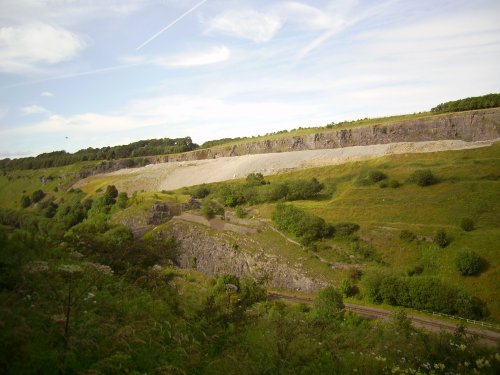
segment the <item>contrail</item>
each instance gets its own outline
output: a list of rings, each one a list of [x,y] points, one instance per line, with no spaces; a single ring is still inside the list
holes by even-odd
[[[184,13],[172,22],[155,34],[135,49],[138,51],[139,50],[152,41],[164,32],[169,29],[180,21],[192,12],[201,6],[206,2],[209,0],[202,0],[202,1]]]

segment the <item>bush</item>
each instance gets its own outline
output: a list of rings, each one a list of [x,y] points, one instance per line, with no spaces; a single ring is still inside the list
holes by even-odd
[[[32,193],[32,202],[35,203],[39,202],[40,201],[44,198],[45,194],[40,188]]]
[[[331,226],[326,224],[325,220],[319,217],[309,213],[292,205],[278,204],[274,213],[273,214],[273,220],[277,225],[279,229],[287,231],[295,235],[302,243],[307,245],[316,240],[333,235],[334,230]]]
[[[236,215],[238,218],[242,218],[246,217],[247,213],[246,212],[241,206],[237,206],[236,209]]]
[[[243,188],[239,186],[223,185],[218,189],[217,194],[219,200],[224,206],[235,207],[239,205],[244,204],[246,201],[244,194]]]
[[[29,196],[23,195],[21,198],[21,206],[22,208],[26,208],[30,206],[31,204],[31,200]]]
[[[371,185],[384,180],[388,177],[382,172],[378,170],[370,170],[366,171],[366,170],[360,173],[356,181],[357,185],[364,186]]]
[[[201,207],[202,214],[208,219],[212,219],[213,218],[217,215],[224,215],[224,209],[221,205],[214,201],[209,199],[205,199],[202,204]]]
[[[390,274],[374,273],[367,273],[363,279],[366,296],[370,301],[378,303],[385,302],[393,305],[407,307],[422,310],[428,310],[447,314],[451,314],[473,319],[480,319],[486,315],[486,312],[481,301],[476,298],[471,296],[466,292],[444,283],[440,280],[436,278],[424,277],[398,277]]]
[[[463,218],[461,221],[460,225],[463,230],[468,232],[474,230],[475,225],[473,220],[469,218]]]
[[[313,198],[317,196],[324,187],[316,178],[313,178],[309,180],[296,180],[287,182],[288,191],[285,199],[291,201],[296,200],[303,200]]]
[[[343,310],[344,306],[343,299],[342,295],[333,287],[329,286],[321,290],[318,294],[314,300],[312,312],[313,317],[318,320],[325,322],[328,322],[337,317],[339,313]]]
[[[104,204],[107,205],[111,205],[115,203],[118,195],[118,191],[116,187],[113,185],[108,185],[104,194]]]
[[[264,185],[267,183],[266,182],[263,175],[260,173],[250,173],[246,178],[246,182],[248,186],[257,186]]]
[[[126,192],[120,192],[117,197],[117,199],[116,203],[118,207],[123,209],[126,208],[128,200],[128,197]]]
[[[339,286],[339,292],[345,297],[349,297],[353,296],[358,293],[358,289],[356,285],[352,284],[351,280],[347,279],[343,279],[345,280],[342,280]]]
[[[404,241],[409,243],[413,241],[417,238],[415,234],[414,233],[410,231],[405,229],[400,232],[399,238]]]
[[[190,194],[193,198],[198,199],[202,199],[209,195],[210,193],[210,191],[207,186],[203,184],[194,188],[193,189]]]
[[[469,249],[462,249],[457,255],[456,262],[456,266],[461,275],[466,276],[476,275],[476,274],[480,273],[483,267],[484,263],[483,259],[479,255],[473,251]]]
[[[338,236],[342,236],[346,237],[349,236],[354,233],[360,229],[360,225],[353,223],[346,222],[344,223],[339,223],[335,225],[335,232]]]
[[[390,180],[388,184],[390,188],[399,188],[401,185],[399,181],[397,180]]]
[[[410,176],[408,180],[408,182],[415,183],[420,186],[423,187],[432,185],[437,183],[438,181],[437,179],[429,169],[425,169],[421,170],[417,170],[413,172]]]
[[[450,241],[450,239],[444,230],[440,229],[436,232],[436,234],[434,238],[434,243],[440,247],[443,248],[449,245]]]

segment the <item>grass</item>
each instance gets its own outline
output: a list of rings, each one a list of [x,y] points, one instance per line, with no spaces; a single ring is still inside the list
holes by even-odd
[[[357,261],[362,261],[362,268],[379,269],[390,269],[399,274],[406,274],[413,266],[424,265],[423,275],[435,276],[449,283],[466,289],[486,302],[493,320],[500,320],[500,298],[498,286],[500,279],[500,267],[498,253],[500,237],[500,142],[490,147],[477,149],[423,154],[411,154],[393,155],[368,161],[308,169],[265,177],[273,183],[296,179],[307,179],[315,177],[321,181],[328,179],[336,185],[335,193],[330,197],[322,197],[316,200],[296,201],[292,203],[335,224],[341,222],[354,222],[362,227],[357,234],[363,243],[374,248],[382,262],[357,257]],[[289,260],[290,264],[302,264],[303,270],[312,275],[317,275],[334,284],[343,279],[346,271],[332,269],[301,248],[286,242],[276,233],[264,232],[254,236],[269,253],[279,255]],[[456,252],[465,247],[471,248],[488,261],[488,268],[478,276],[464,277],[455,269]],[[352,253],[352,240],[336,238],[319,242],[317,254],[328,261],[349,262]],[[381,188],[376,184],[369,186],[357,186],[356,178],[367,169],[379,169],[390,178],[401,182],[402,186],[398,188]],[[419,237],[432,239],[438,229],[444,229],[452,239],[451,244],[443,249],[425,240],[409,242],[402,241],[398,235],[402,229],[410,230]],[[415,169],[431,169],[439,181],[436,185],[421,187],[405,181]],[[263,218],[271,218],[275,205],[268,203],[251,207]],[[462,217],[472,217],[476,228],[470,232],[463,231],[460,226]]]

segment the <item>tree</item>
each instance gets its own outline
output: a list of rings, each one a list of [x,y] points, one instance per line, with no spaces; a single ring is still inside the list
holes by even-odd
[[[104,194],[104,204],[107,205],[111,205],[115,203],[118,195],[118,191],[116,187],[113,185],[108,185]]]
[[[443,229],[439,229],[436,233],[436,234],[434,238],[434,243],[438,245],[439,247],[443,248],[447,246],[450,242],[450,240],[447,234],[446,233]]]
[[[315,319],[320,321],[327,322],[335,319],[344,308],[343,298],[341,294],[332,286],[328,286],[320,291],[314,300],[312,314]]]
[[[474,230],[474,222],[472,219],[468,218],[463,218],[461,221],[460,225],[463,230],[468,232]]]
[[[484,262],[482,258],[478,254],[472,250],[467,248],[460,251],[457,255],[456,262],[456,266],[459,272],[464,276],[468,276],[475,275],[481,272]]]
[[[116,203],[119,208],[126,208],[128,200],[128,197],[126,192],[120,192],[117,197],[117,199]]]
[[[43,199],[43,198],[45,195],[45,193],[40,189],[36,190],[32,193],[32,199],[33,203],[36,203]]]
[[[29,196],[23,195],[21,198],[21,206],[22,208],[26,208],[30,206],[31,204],[31,200]]]

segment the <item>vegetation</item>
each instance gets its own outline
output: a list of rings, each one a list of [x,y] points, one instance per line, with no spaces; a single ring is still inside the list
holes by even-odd
[[[439,247],[444,248],[448,246],[450,242],[450,238],[449,237],[443,229],[439,229],[436,233],[434,239],[434,243],[439,246]]]
[[[113,160],[129,158],[133,158],[157,155],[179,153],[194,150],[199,146],[194,144],[189,136],[184,138],[171,139],[167,138],[145,140],[123,145],[111,147],[81,149],[74,153],[69,153],[65,151],[57,151],[41,154],[35,157],[31,157],[15,159],[6,159],[0,160],[0,169],[8,170],[36,169],[63,166],[83,161]],[[129,164],[123,167],[131,167],[136,164],[134,160],[130,159]]]
[[[410,231],[405,229],[400,232],[399,238],[404,241],[407,242],[411,242],[417,239],[416,235],[412,232]]]
[[[216,215],[223,216],[225,211],[223,207],[219,204],[213,200],[209,199],[205,199],[202,204],[201,207],[202,214],[206,217],[204,218],[210,219],[214,218]]]
[[[442,103],[431,109],[431,113],[440,113],[455,112],[497,107],[500,107],[500,94],[487,94],[487,95],[476,97],[471,97],[463,99]]]
[[[304,244],[308,244],[312,242],[323,238],[332,236],[334,232],[334,228],[330,225],[327,225],[325,221],[321,218],[306,212],[290,204],[278,204],[273,215],[273,220],[279,229],[284,230],[296,236]]]
[[[466,276],[476,275],[476,274],[480,273],[483,268],[484,264],[484,260],[476,253],[472,250],[467,248],[461,250],[457,255],[456,262],[456,266],[461,275]]]
[[[437,183],[438,181],[431,171],[432,170],[426,169],[422,169],[424,170],[417,170],[412,173],[408,179],[408,182],[412,183],[416,183],[418,185],[422,187],[429,186]]]
[[[468,218],[463,218],[460,223],[460,226],[464,231],[469,232],[473,230],[474,230],[474,222],[472,219]]]
[[[390,274],[371,273],[364,276],[365,292],[372,302],[379,303],[383,302],[391,305],[398,306],[408,307],[420,310],[427,310],[460,316],[472,319],[481,319],[488,314],[481,301],[471,296],[466,292],[458,288],[453,287],[436,278],[420,276],[406,277],[400,277]]]

